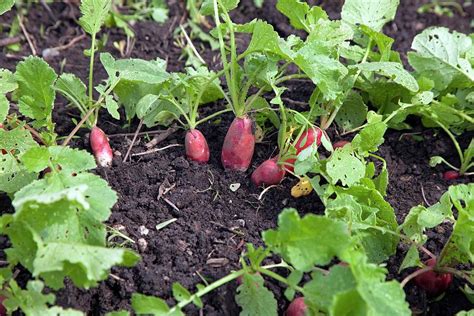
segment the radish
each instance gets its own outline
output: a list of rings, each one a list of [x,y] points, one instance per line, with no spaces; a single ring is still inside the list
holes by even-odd
[[[425,290],[426,293],[431,296],[437,296],[442,293],[448,288],[452,281],[452,275],[448,273],[441,274],[431,270],[418,275],[415,279],[415,283],[420,287]],[[431,258],[424,263],[429,267],[434,267],[436,264],[436,258]]]
[[[222,163],[225,169],[240,171],[246,171],[250,165],[254,150],[255,142],[255,133],[254,122],[246,114],[242,117],[236,117],[230,126],[224,140],[221,156]]]
[[[280,183],[283,179],[285,175],[285,171],[278,163],[278,157],[274,157],[265,161],[252,173],[251,178],[252,182],[257,186],[259,186],[263,184],[268,185],[275,185]]]
[[[307,311],[307,307],[304,301],[304,297],[298,297],[293,300],[288,307],[286,311],[286,316],[305,316]]]
[[[333,148],[335,149],[338,148],[342,148],[346,145],[351,143],[349,141],[341,140],[336,142],[333,144]]]
[[[297,155],[302,151],[311,146],[314,142],[318,146],[321,144],[322,130],[316,127],[311,127],[303,132],[295,144],[296,154]],[[293,173],[294,169],[294,163],[296,162],[296,158],[290,158],[285,161],[285,169]]]
[[[201,163],[208,163],[210,154],[208,145],[206,140],[203,134],[199,130],[195,129],[191,129],[186,133],[185,140],[185,146],[186,156],[191,160]]]
[[[460,173],[459,172],[454,170],[450,170],[443,173],[443,179],[447,181],[450,181],[458,179],[460,177]]]
[[[103,167],[109,167],[112,165],[113,153],[106,135],[99,127],[95,126],[91,129],[90,138],[90,142],[91,148],[98,164]]]

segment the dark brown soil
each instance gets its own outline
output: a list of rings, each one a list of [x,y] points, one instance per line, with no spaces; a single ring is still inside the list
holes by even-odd
[[[130,295],[135,292],[163,296],[171,304],[170,291],[173,282],[179,282],[191,289],[204,278],[209,281],[223,276],[231,270],[238,268],[238,260],[245,243],[261,244],[260,232],[276,225],[276,218],[283,207],[295,207],[302,213],[322,213],[323,208],[315,194],[299,199],[293,199],[288,192],[296,180],[288,178],[279,186],[270,190],[260,198],[261,190],[250,185],[249,175],[256,165],[271,156],[276,147],[274,139],[270,138],[257,145],[253,166],[244,174],[226,173],[221,166],[219,153],[226,129],[233,117],[226,115],[220,124],[207,123],[200,127],[208,139],[211,152],[211,162],[204,166],[185,160],[183,147],[174,147],[152,154],[133,158],[132,162],[122,163],[120,155],[116,157],[112,168],[97,170],[119,194],[120,198],[108,223],[112,227],[120,229],[136,242],[130,246],[141,254],[142,260],[136,267],[129,269],[115,268],[112,272],[115,277],[110,277],[97,288],[85,291],[68,284],[56,294],[58,305],[77,308],[91,315],[102,315],[106,312],[121,309],[130,309]],[[432,169],[427,164],[430,156],[441,155],[456,163],[455,150],[445,135],[418,127],[413,130],[423,137],[422,141],[395,131],[389,131],[379,154],[387,160],[390,172],[388,200],[396,211],[398,220],[402,220],[412,206],[425,203],[435,203],[450,184],[441,179],[442,168]],[[150,59],[158,57],[168,60],[169,70],[181,70],[184,62],[179,59],[180,49],[173,44],[173,31],[183,17],[183,3],[170,0],[170,20],[163,25],[150,22],[140,22],[135,25],[136,41],[131,57]],[[63,45],[81,33],[75,22],[79,11],[60,2],[50,6],[58,22],[52,19],[42,7],[36,6],[29,11],[26,24],[40,53],[46,48]],[[466,17],[445,18],[430,14],[418,15],[415,8],[426,1],[402,1],[396,19],[386,27],[387,33],[396,39],[395,47],[404,55],[409,48],[413,35],[430,25],[444,25],[462,32],[468,32],[473,6]],[[414,311],[429,315],[454,315],[457,311],[473,307],[454,284],[440,302],[429,302],[425,295],[409,284],[406,295]],[[240,23],[258,17],[267,19],[283,36],[292,33],[283,16],[274,9],[275,0],[266,0],[262,9],[255,9],[250,0],[245,0],[233,17]],[[62,51],[60,56],[48,60],[57,71],[72,72],[85,79],[88,72],[88,60],[82,53],[89,44],[89,40],[82,40],[70,49]],[[204,298],[204,315],[237,315],[239,310],[233,299],[236,285],[231,283]],[[101,126],[111,137],[111,145],[124,156],[132,137],[113,136],[113,134],[136,131],[136,124],[123,129],[124,122],[117,122],[104,116]],[[284,97],[297,101],[308,101],[312,86],[305,82],[293,82]],[[68,116],[76,113],[58,102],[56,116],[59,134],[67,134],[74,127]],[[24,42],[21,54],[11,55],[0,51],[0,67],[12,69],[22,57],[31,54],[28,45]],[[432,232],[427,247],[435,253],[439,252],[450,229],[446,227]],[[397,271],[406,250],[401,244],[398,252],[389,262],[390,277],[400,279],[407,274],[398,276]],[[119,30],[106,30],[109,37],[105,48],[119,58],[119,52],[113,48],[113,42],[125,39]],[[184,132],[179,130],[157,147],[182,143]],[[287,305],[278,284],[269,284],[279,302],[282,311]],[[327,1],[323,4],[334,18],[342,5],[337,1]],[[133,153],[144,152],[146,139],[142,137],[133,149]],[[176,217],[175,222],[157,232],[155,225]],[[98,65],[96,71],[98,82],[105,74]],[[0,248],[8,247],[8,240],[0,236]],[[0,19],[5,24],[14,16],[11,12]],[[173,187],[170,191],[159,199],[160,189]],[[6,205],[10,208],[8,198],[0,197],[1,206]],[[74,146],[87,148],[88,144],[76,140]],[[230,185],[239,183],[241,188],[234,192],[230,190]],[[191,315],[198,315],[198,311],[192,307],[186,310]],[[463,136],[464,147],[473,135]],[[213,55],[206,53],[207,59],[211,59]],[[457,182],[470,182],[465,178]]]

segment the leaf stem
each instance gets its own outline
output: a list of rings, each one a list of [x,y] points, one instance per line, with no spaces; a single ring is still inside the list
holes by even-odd
[[[193,128],[215,117],[225,113],[230,112],[233,110],[228,108],[226,109],[215,112],[212,114],[200,120],[195,123]]]
[[[264,274],[274,279],[299,292],[304,293],[304,289],[303,288],[299,286],[295,286],[289,283],[285,278],[274,272],[266,269],[262,267],[261,267],[257,270],[262,274]]]
[[[175,312],[180,310],[186,306],[191,303],[197,298],[199,298],[219,287],[237,278],[245,273],[245,270],[242,269],[234,272],[212,283],[198,291],[192,295],[187,299],[180,302],[170,310],[168,314],[171,315]]]

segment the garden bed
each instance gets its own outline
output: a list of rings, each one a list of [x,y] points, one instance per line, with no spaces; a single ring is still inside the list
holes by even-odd
[[[223,115],[222,123],[208,122],[199,128],[208,139],[211,155],[210,163],[202,165],[184,159],[184,147],[171,147],[160,152],[132,157],[130,162],[122,162],[137,126],[137,121],[128,126],[126,121],[103,120],[101,126],[110,137],[112,147],[117,153],[112,168],[98,168],[96,172],[118,192],[119,199],[107,224],[132,238],[136,243],[126,245],[137,251],[142,258],[134,268],[112,268],[112,275],[97,288],[82,290],[69,283],[57,293],[57,305],[72,307],[92,315],[102,315],[106,312],[122,309],[130,309],[130,297],[135,292],[168,298],[168,303],[173,303],[170,291],[173,282],[179,282],[189,290],[204,279],[214,280],[239,267],[239,258],[247,242],[262,246],[261,231],[275,227],[278,214],[285,207],[295,207],[301,215],[309,213],[323,214],[324,208],[316,193],[295,200],[290,194],[290,189],[297,181],[289,177],[280,185],[265,192],[250,183],[250,173],[276,150],[275,135],[266,138],[257,145],[252,166],[246,173],[225,172],[220,163],[220,151],[226,131],[232,120],[232,115]],[[402,222],[411,207],[420,204],[435,203],[451,184],[469,182],[473,179],[468,177],[448,183],[441,176],[443,168],[432,168],[427,164],[431,156],[438,155],[457,163],[454,147],[445,134],[422,128],[418,121],[414,120],[415,129],[408,131],[388,131],[378,153],[387,161],[390,177],[387,200],[396,211],[398,223]],[[163,26],[152,22],[140,22],[134,26],[136,33],[136,42],[130,56],[149,60],[158,57],[168,60],[169,70],[182,70],[181,50],[173,44],[173,31],[183,18],[183,2],[169,1],[170,18]],[[395,49],[401,52],[403,59],[414,36],[429,25],[442,25],[461,32],[469,33],[473,7],[467,16],[450,18],[427,14],[419,15],[415,10],[425,1],[403,1],[398,10],[396,19],[385,27],[386,34],[395,38]],[[51,4],[51,10],[58,20],[54,21],[41,6],[33,6],[28,13],[27,28],[34,38],[38,50],[62,45],[81,33],[74,19],[79,18],[79,11],[64,4]],[[470,309],[472,305],[455,285],[451,286],[442,300],[433,303],[415,287],[409,284],[406,291],[413,313],[431,315],[454,315],[457,311]],[[263,18],[274,25],[276,31],[285,36],[291,32],[285,18],[276,10],[274,1],[266,0],[262,9],[256,9],[251,1],[244,1],[232,17],[237,22],[248,21],[256,17]],[[82,52],[90,43],[84,40],[47,61],[52,67],[76,74],[85,80],[88,70],[88,59]],[[204,297],[203,315],[237,315],[240,309],[233,300],[237,284],[229,284]],[[284,96],[290,105],[298,107],[301,102],[307,102],[312,91],[310,81],[296,80],[291,82]],[[66,135],[74,126],[70,118],[78,113],[64,106],[66,101],[59,99],[56,114],[57,130],[60,135]],[[450,226],[432,230],[427,248],[434,253],[439,253],[450,231]],[[13,55],[0,55],[0,66],[11,70],[22,57],[29,54],[29,46],[24,44],[20,53]],[[398,275],[398,270],[406,249],[401,249],[388,261],[389,276],[397,275],[400,280],[411,271]],[[106,50],[119,57],[118,51],[113,48],[112,43],[125,37],[115,29],[106,29],[109,34]],[[289,304],[283,297],[282,288],[275,282],[267,282],[279,303],[280,312]],[[177,130],[156,146],[163,147],[172,144],[181,144],[185,131]],[[331,16],[337,16],[342,4],[328,1],[322,4]],[[133,147],[132,154],[145,152],[147,139],[140,137]],[[465,148],[474,134],[464,133],[460,144]],[[351,139],[351,134],[340,138],[332,128],[329,133],[332,140]],[[177,220],[159,231],[155,226],[173,218]],[[74,139],[72,147],[88,148],[89,144]],[[101,79],[106,75],[98,62],[96,81]],[[3,236],[0,240],[0,249],[8,247],[9,241]],[[8,23],[14,13],[10,13],[0,18],[1,23]],[[215,61],[212,54],[208,53],[203,56],[214,67]],[[195,307],[184,309],[192,316],[200,313]],[[19,280],[29,278],[28,273],[21,270]],[[223,108],[223,102],[207,105],[216,108]],[[2,206],[10,203],[6,197],[1,197]],[[235,184],[241,185],[235,192],[230,187]],[[40,36],[40,28],[45,30],[44,36]],[[4,259],[4,253],[0,251],[0,259]],[[7,212],[11,207],[2,207]]]

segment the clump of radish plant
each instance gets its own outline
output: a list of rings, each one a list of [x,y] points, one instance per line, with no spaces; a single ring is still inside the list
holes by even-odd
[[[187,73],[173,73],[168,81],[164,83],[159,95],[151,95],[142,99],[137,106],[137,112],[139,117],[143,117],[145,123],[148,127],[158,124],[169,124],[168,116],[177,120],[187,131],[185,137],[185,151],[188,159],[201,163],[207,163],[210,155],[208,144],[205,137],[197,127],[201,124],[231,110],[229,109],[220,110],[200,119],[198,110],[200,105],[213,102],[223,97],[223,92],[215,73],[209,72],[205,66],[201,66],[196,68],[187,68]]]
[[[279,152],[276,156],[265,161],[252,173],[251,179],[254,184],[258,186],[263,184],[268,185],[274,185],[280,183],[287,172],[294,174],[294,164],[299,154],[307,149],[312,152],[317,150],[321,142],[322,132],[319,128],[314,126],[300,113],[296,111],[287,109],[280,103],[280,118],[278,138],[278,148]],[[295,131],[298,131],[295,138]]]
[[[399,227],[399,231],[406,234],[404,240],[412,243],[400,269],[411,267],[420,267],[402,281],[402,287],[412,280],[430,296],[438,296],[444,293],[452,283],[454,276],[472,285],[473,271],[456,268],[461,264],[467,265],[472,264],[474,256],[472,251],[474,242],[464,237],[473,235],[474,220],[472,215],[474,211],[474,184],[465,185],[449,186],[448,192],[444,193],[438,202],[430,207],[418,206],[411,209],[403,224]],[[439,255],[435,255],[422,245],[427,240],[425,230],[439,225],[444,222],[453,222],[453,231]],[[419,250],[430,257],[422,264],[419,255]],[[453,211],[453,207],[458,212],[456,217]],[[430,221],[425,221],[421,218],[427,218],[430,217]]]
[[[228,90],[225,96],[228,106],[234,112],[235,117],[228,130],[224,140],[221,155],[221,160],[225,169],[241,171],[246,171],[251,162],[255,145],[255,125],[254,120],[249,114],[252,110],[261,109],[267,102],[259,96],[266,91],[275,91],[276,96],[271,102],[276,104],[281,103],[280,96],[284,89],[276,86],[282,82],[300,75],[284,76],[286,70],[291,61],[289,53],[292,44],[280,38],[271,25],[258,19],[243,25],[237,25],[232,22],[228,12],[237,6],[238,1],[226,2],[215,0],[204,2],[201,12],[206,15],[213,15],[217,27],[212,31],[219,39],[221,57],[223,68],[219,75],[224,75]],[[252,38],[247,48],[241,55],[237,54],[236,36],[238,32],[252,34]],[[228,45],[224,42],[225,35],[230,36]],[[253,88],[257,88],[257,93],[250,94]],[[279,64],[280,60],[287,61],[284,65]],[[238,62],[243,60],[242,65]]]
[[[94,95],[94,69],[95,55],[97,48],[97,35],[101,28],[107,15],[110,11],[111,1],[105,0],[96,2],[92,1],[82,1],[80,8],[82,14],[79,23],[85,32],[91,36],[92,40],[90,49],[87,52],[90,56],[88,88],[77,76],[70,74],[62,74],[56,82],[55,86],[56,90],[69,100],[71,104],[78,108],[81,113],[81,120],[73,131],[63,142],[63,146],[67,145],[79,128],[84,124],[90,129],[89,143],[98,164],[103,167],[107,167],[111,166],[113,157],[113,152],[110,146],[108,138],[102,129],[98,125],[99,111],[101,107],[106,107],[109,112],[114,118],[119,119],[119,114],[117,111],[118,105],[114,100],[111,93],[120,80],[117,75],[109,78],[103,85],[96,86],[97,91],[100,95],[96,101]]]

